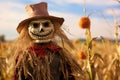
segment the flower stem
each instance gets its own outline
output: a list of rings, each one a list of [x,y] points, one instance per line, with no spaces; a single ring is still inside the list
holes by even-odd
[[[88,47],[91,40],[91,35],[90,28],[87,28],[86,31],[86,41]]]
[[[88,56],[87,61],[87,66],[88,72],[90,79],[91,80],[93,80],[92,76],[92,72],[90,60],[91,56],[91,48],[89,48],[89,47],[91,40],[91,35],[90,28],[87,28],[86,31],[86,38],[87,50],[88,48],[87,52]]]

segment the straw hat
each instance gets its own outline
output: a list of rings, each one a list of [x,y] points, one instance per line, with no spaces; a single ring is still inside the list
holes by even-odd
[[[53,25],[55,21],[56,22],[60,23],[60,25],[62,25],[64,21],[64,19],[59,17],[51,16],[49,14],[47,10],[47,3],[45,2],[41,2],[37,4],[31,4],[26,6],[25,8],[27,13],[29,17],[29,18],[26,19],[20,22],[17,28],[17,31],[20,33],[23,28],[23,27],[27,27],[27,25],[28,25],[30,21],[37,19],[50,19],[53,23]]]

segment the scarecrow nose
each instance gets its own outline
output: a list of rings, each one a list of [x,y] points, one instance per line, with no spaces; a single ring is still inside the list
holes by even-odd
[[[43,28],[42,30],[41,28],[40,32],[44,32]]]
[[[40,25],[39,30],[39,32],[44,32],[43,27],[44,26]]]

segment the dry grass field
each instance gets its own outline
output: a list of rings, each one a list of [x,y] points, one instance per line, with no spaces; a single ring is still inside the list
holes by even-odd
[[[117,46],[115,43],[108,40],[101,41],[97,42],[99,41],[93,41],[90,47],[91,51],[90,57],[88,54],[87,46],[86,43],[79,40],[73,40],[72,42],[76,49],[73,54],[77,57],[76,58],[82,69],[85,74],[84,74],[80,76],[84,76],[83,75],[86,77],[83,79],[77,79],[80,80],[120,80],[120,46]],[[9,48],[12,43],[7,42],[5,43],[0,43],[0,80],[12,80],[12,76],[13,72],[9,70],[10,64],[7,62],[10,62],[6,59],[9,58]],[[65,47],[70,51],[71,51],[66,44]],[[79,78],[79,75],[78,76]]]

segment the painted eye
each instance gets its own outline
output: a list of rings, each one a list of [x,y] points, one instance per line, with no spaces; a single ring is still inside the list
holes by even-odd
[[[49,27],[49,22],[46,22],[42,24],[44,27]]]
[[[40,27],[39,26],[39,23],[33,23],[33,27],[36,28]]]

